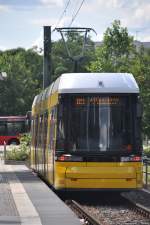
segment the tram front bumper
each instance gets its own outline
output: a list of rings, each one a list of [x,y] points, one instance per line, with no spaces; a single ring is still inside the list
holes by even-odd
[[[104,163],[99,166],[98,164],[94,163],[87,163],[89,164],[85,167],[78,167],[74,166],[66,168],[66,188],[84,188],[91,189],[95,188],[102,189],[122,189],[126,188],[133,189],[137,188],[137,174],[136,167],[135,167],[131,165],[127,165],[119,163],[115,165],[111,163]]]

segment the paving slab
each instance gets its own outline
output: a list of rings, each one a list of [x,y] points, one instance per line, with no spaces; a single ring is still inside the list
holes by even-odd
[[[42,224],[47,225],[60,225],[58,224],[65,225],[81,225],[80,221],[72,211],[71,209],[67,207],[64,203],[44,182],[43,183],[39,177],[38,177],[33,173],[24,165],[19,165],[15,167],[15,171],[16,175],[23,185],[25,190],[32,201],[41,219]]]
[[[21,225],[21,222],[19,214],[13,197],[10,186],[8,181],[7,174],[4,169],[4,166],[0,160],[0,224],[3,225],[11,225],[9,224],[17,225]]]
[[[1,159],[0,164],[0,221],[0,225],[53,225],[81,225],[80,221],[76,216],[52,190],[37,176],[28,168],[24,165],[4,165]]]

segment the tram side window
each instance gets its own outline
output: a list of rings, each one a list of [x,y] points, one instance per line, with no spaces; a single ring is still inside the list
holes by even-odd
[[[57,150],[62,150],[64,149],[65,137],[65,120],[63,111],[64,109],[62,105],[60,103],[59,107],[58,120],[57,125],[58,123],[57,132]]]
[[[41,116],[40,117],[39,129],[38,136],[38,140],[39,148],[41,146],[42,142],[42,129],[43,119],[43,115]]]
[[[35,119],[33,118],[31,122],[31,130],[32,136],[32,140],[31,143],[33,147],[35,145],[34,141],[35,143],[34,139],[35,141]]]
[[[44,115],[44,133],[43,131],[44,135],[43,140],[43,146],[45,150],[46,147],[47,138],[47,134],[48,120],[48,114],[47,111]]]
[[[35,145],[35,149],[37,147],[38,141],[38,125],[39,127],[38,122],[39,121],[38,117],[36,117],[35,122],[35,129],[34,138],[35,144],[34,142]]]
[[[41,126],[41,117],[39,117],[38,120],[38,125],[37,138],[37,149],[38,151],[41,143],[41,128],[40,130]]]

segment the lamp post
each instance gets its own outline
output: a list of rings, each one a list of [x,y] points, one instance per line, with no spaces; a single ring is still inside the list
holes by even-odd
[[[43,70],[43,89],[44,89],[50,85],[51,81],[51,26],[44,26],[44,53]]]

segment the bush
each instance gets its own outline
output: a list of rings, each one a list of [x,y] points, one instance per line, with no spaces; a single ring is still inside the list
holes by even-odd
[[[6,160],[13,160],[20,161],[24,161],[29,159],[30,148],[31,136],[29,134],[25,134],[21,137],[20,141],[20,145],[18,146],[9,146],[9,147],[7,146],[6,156]]]
[[[144,155],[148,157],[149,159],[150,157],[150,146],[146,147],[144,147]]]
[[[29,146],[31,143],[31,134],[27,133],[25,134],[23,134],[20,139],[20,144],[26,144],[26,146]]]

